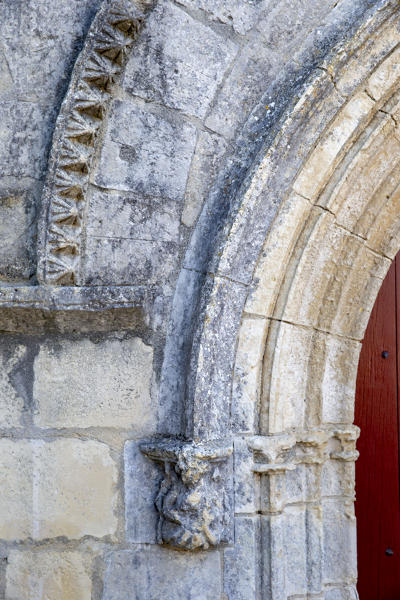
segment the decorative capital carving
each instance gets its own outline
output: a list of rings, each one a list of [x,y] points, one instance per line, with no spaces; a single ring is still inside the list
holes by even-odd
[[[231,465],[228,459],[232,453],[232,446],[217,442],[198,443],[167,440],[141,444],[142,453],[163,466],[164,474],[155,502],[159,514],[158,535],[159,542],[176,548],[189,550],[206,549],[231,541],[232,519],[232,488]]]

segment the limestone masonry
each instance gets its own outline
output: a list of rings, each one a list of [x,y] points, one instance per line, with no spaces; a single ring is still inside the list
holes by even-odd
[[[400,4],[391,0],[0,0],[0,600],[356,600],[357,562],[354,507],[357,427],[353,425],[355,383],[361,342],[378,290],[400,245]]]

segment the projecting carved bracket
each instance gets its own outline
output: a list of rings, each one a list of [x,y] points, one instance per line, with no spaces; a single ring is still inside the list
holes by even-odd
[[[230,457],[232,453],[232,446],[216,442],[199,443],[168,440],[142,444],[141,449],[145,455],[162,465],[164,474],[155,502],[159,514],[158,541],[176,548],[189,550],[206,549],[232,541],[233,516],[232,511],[232,467]]]

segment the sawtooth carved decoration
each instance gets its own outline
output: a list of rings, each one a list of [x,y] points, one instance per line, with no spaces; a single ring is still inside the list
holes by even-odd
[[[115,1],[107,0],[95,18],[89,32],[83,49],[75,65],[70,84],[57,121],[42,202],[42,228],[40,232],[38,278],[39,282],[56,285],[80,285],[80,264],[83,224],[85,216],[87,188],[96,146],[110,101],[112,86],[117,82],[132,46],[143,24],[143,17],[129,0]]]
[[[228,460],[232,452],[232,447],[214,442],[200,444],[170,440],[142,444],[141,449],[144,454],[162,465],[164,474],[155,503],[159,513],[158,536],[159,543],[186,550],[209,549],[232,540],[232,510],[231,461]]]

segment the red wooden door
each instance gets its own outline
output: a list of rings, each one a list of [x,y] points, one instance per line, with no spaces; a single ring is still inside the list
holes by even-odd
[[[359,581],[358,586],[360,600],[400,600],[400,508],[399,485],[399,411],[398,407],[399,365],[398,328],[400,324],[400,254],[392,265],[378,295],[365,335],[359,362],[356,397],[355,422],[362,430],[357,446],[361,455],[356,464],[356,503]]]

